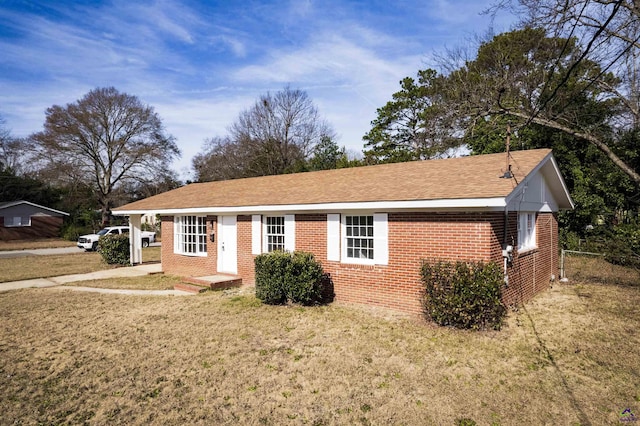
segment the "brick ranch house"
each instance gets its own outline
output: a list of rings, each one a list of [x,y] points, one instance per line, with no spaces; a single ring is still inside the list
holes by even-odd
[[[59,237],[60,231],[65,217],[70,215],[67,213],[26,201],[20,200],[21,201],[0,202],[0,241],[31,239]]]
[[[164,273],[191,277],[227,274],[239,276],[244,284],[254,284],[254,259],[256,255],[278,249],[311,251],[331,276],[337,300],[375,305],[413,313],[421,313],[420,267],[423,259],[498,262],[505,270],[504,302],[508,305],[522,304],[547,287],[556,276],[558,268],[558,210],[573,208],[573,203],[550,149],[511,152],[508,167],[506,153],[369,166],[364,167],[192,184],[114,209],[113,214],[130,216],[131,233],[139,232],[141,215],[148,212],[161,214],[162,238],[161,260]],[[141,249],[132,237],[132,263],[141,262]]]

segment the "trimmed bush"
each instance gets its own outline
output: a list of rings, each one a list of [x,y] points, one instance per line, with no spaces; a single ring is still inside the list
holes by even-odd
[[[255,259],[256,291],[256,297],[267,304],[283,304],[287,302],[309,305],[320,302],[323,298],[323,284],[326,280],[321,264],[314,258],[313,254],[299,251],[292,253],[279,251],[258,255]]]
[[[503,283],[503,271],[497,263],[467,262],[459,262],[453,263],[444,261],[428,262],[424,261],[421,272],[424,289],[423,307],[425,316],[440,325],[468,329],[484,329],[489,328],[500,329],[507,310],[501,301],[501,290]]]
[[[291,257],[291,261],[288,266],[288,270],[285,276],[285,292],[288,300],[294,303],[309,305],[321,300],[323,291],[322,285],[324,274],[321,264],[315,260],[313,254],[304,252],[294,252]]]
[[[130,263],[130,244],[128,235],[124,234],[120,234],[118,235],[105,235],[99,239],[98,249],[104,261],[108,264],[129,265]]]
[[[282,304],[286,302],[285,281],[287,266],[290,262],[291,255],[288,252],[276,251],[270,253],[259,255],[254,259],[255,267],[255,277],[256,297],[266,304]]]

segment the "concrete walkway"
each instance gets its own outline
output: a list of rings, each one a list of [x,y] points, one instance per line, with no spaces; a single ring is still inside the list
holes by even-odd
[[[44,288],[55,287],[66,290],[94,292],[113,294],[154,295],[173,295],[178,296],[191,295],[191,293],[175,290],[138,290],[116,289],[106,289],[87,287],[75,287],[71,286],[59,287],[68,283],[82,281],[110,278],[120,278],[142,276],[161,272],[161,264],[148,264],[97,271],[92,273],[68,275],[55,277],[0,283],[0,292],[28,288]]]

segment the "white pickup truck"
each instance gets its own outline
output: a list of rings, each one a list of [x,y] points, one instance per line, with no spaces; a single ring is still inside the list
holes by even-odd
[[[101,230],[96,234],[83,235],[78,238],[77,247],[89,251],[96,251],[98,246],[98,241],[101,236],[108,235],[129,234],[129,226],[114,226],[112,227],[107,227]],[[142,247],[147,247],[155,241],[155,232],[145,231],[141,231]]]

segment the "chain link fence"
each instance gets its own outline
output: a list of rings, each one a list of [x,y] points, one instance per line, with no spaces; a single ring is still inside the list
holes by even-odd
[[[613,264],[605,260],[605,254],[601,253],[567,250],[561,250],[560,265],[560,277],[563,282],[586,282],[606,284],[640,285],[640,271],[636,269]]]

